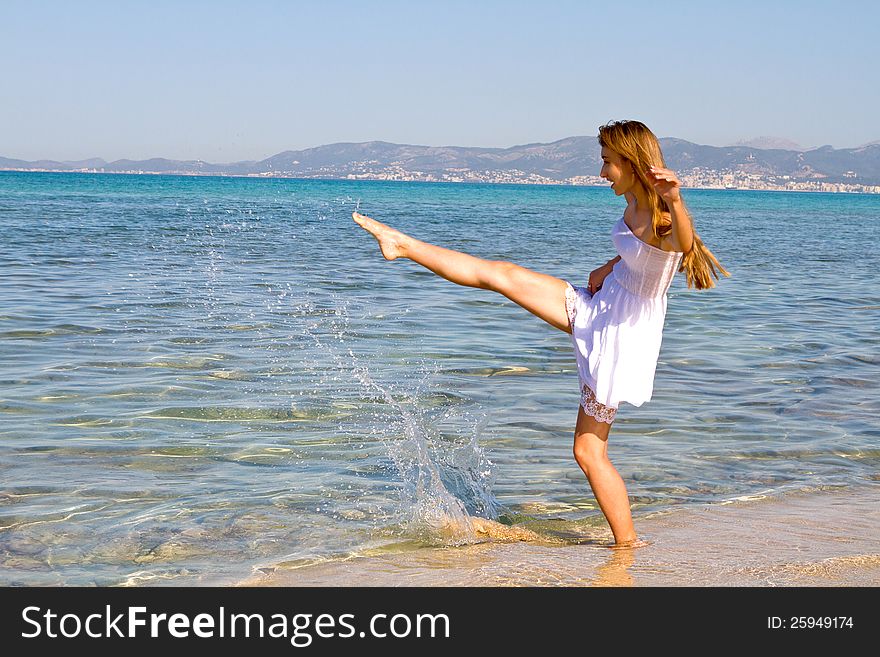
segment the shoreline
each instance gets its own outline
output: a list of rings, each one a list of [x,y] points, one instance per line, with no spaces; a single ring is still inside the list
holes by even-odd
[[[377,551],[295,567],[280,564],[262,567],[235,586],[611,586],[880,586],[880,486],[867,485],[856,488],[799,489],[774,497],[745,498],[716,504],[657,512],[635,520],[640,539],[647,541],[646,546],[632,549],[608,549],[608,527],[599,528],[575,542],[557,546],[544,542],[486,542],[456,547],[411,547],[381,553]]]

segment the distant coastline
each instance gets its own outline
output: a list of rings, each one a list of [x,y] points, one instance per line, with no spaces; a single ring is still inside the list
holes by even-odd
[[[598,177],[583,176],[584,181],[560,180],[500,180],[472,178],[466,179],[446,179],[357,175],[343,177],[290,175],[277,173],[273,174],[250,174],[148,171],[117,171],[16,168],[0,168],[0,172],[81,174],[155,176],[206,178],[286,179],[293,180],[340,181],[370,181],[462,184],[559,186],[607,188],[608,184]],[[776,185],[761,181],[757,186],[742,186],[711,184],[701,184],[692,180],[688,174],[679,174],[684,189],[727,191],[756,191],[816,193],[867,194],[880,194],[880,185],[861,185],[834,183],[808,182],[795,182],[785,186]]]
[[[283,151],[261,160],[224,163],[156,158],[139,160],[121,159],[110,162],[97,158],[64,162],[46,159],[30,161],[0,157],[0,170],[55,172],[199,175],[269,178],[427,182],[601,186],[608,184],[597,175],[601,167],[600,147],[596,136],[574,136],[547,143],[534,143],[502,148],[409,145],[378,141],[355,143],[336,143],[295,151]],[[862,193],[880,194],[880,142],[872,142],[856,148],[836,149],[828,145],[810,149],[765,148],[747,144],[720,147],[703,145],[668,136],[659,140],[667,167],[675,170],[685,188]]]

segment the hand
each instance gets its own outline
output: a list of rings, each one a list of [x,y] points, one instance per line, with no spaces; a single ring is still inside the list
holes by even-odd
[[[648,180],[652,183],[657,194],[668,204],[676,202],[680,199],[680,188],[681,184],[672,170],[659,167],[650,167],[646,172]]]
[[[602,286],[604,280],[613,268],[613,264],[607,263],[601,266],[590,273],[588,281],[588,288],[587,288],[591,295],[595,294]]]

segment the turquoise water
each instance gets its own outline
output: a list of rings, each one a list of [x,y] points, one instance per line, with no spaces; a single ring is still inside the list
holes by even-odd
[[[569,338],[498,294],[454,285],[409,261],[385,262],[372,238],[350,220],[354,208],[428,241],[490,259],[505,259],[585,286],[590,271],[614,255],[609,232],[624,206],[608,189],[594,188],[29,173],[0,173],[0,220],[5,244],[0,261],[0,584],[206,584],[235,582],[266,565],[306,563],[359,552],[466,541],[434,531],[438,516],[474,514],[536,529],[608,527],[571,453],[579,384]],[[732,275],[707,292],[688,291],[680,274],[673,283],[653,400],[638,408],[622,404],[609,439],[609,456],[626,481],[635,519],[655,511],[816,487],[857,487],[880,479],[880,287],[880,196],[687,190],[698,233]]]

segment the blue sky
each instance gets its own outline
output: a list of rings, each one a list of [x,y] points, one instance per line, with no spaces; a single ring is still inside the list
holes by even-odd
[[[343,141],[383,140],[399,143],[501,147],[597,133],[598,125],[617,118],[641,119],[660,136],[673,136],[704,144],[723,145],[763,135],[783,136],[806,146],[852,147],[880,139],[880,41],[875,37],[880,15],[876,2],[619,2],[506,2],[270,1],[31,2],[4,0],[0,4],[0,156],[29,159],[134,158],[163,157],[226,162],[267,157],[281,151]]]

